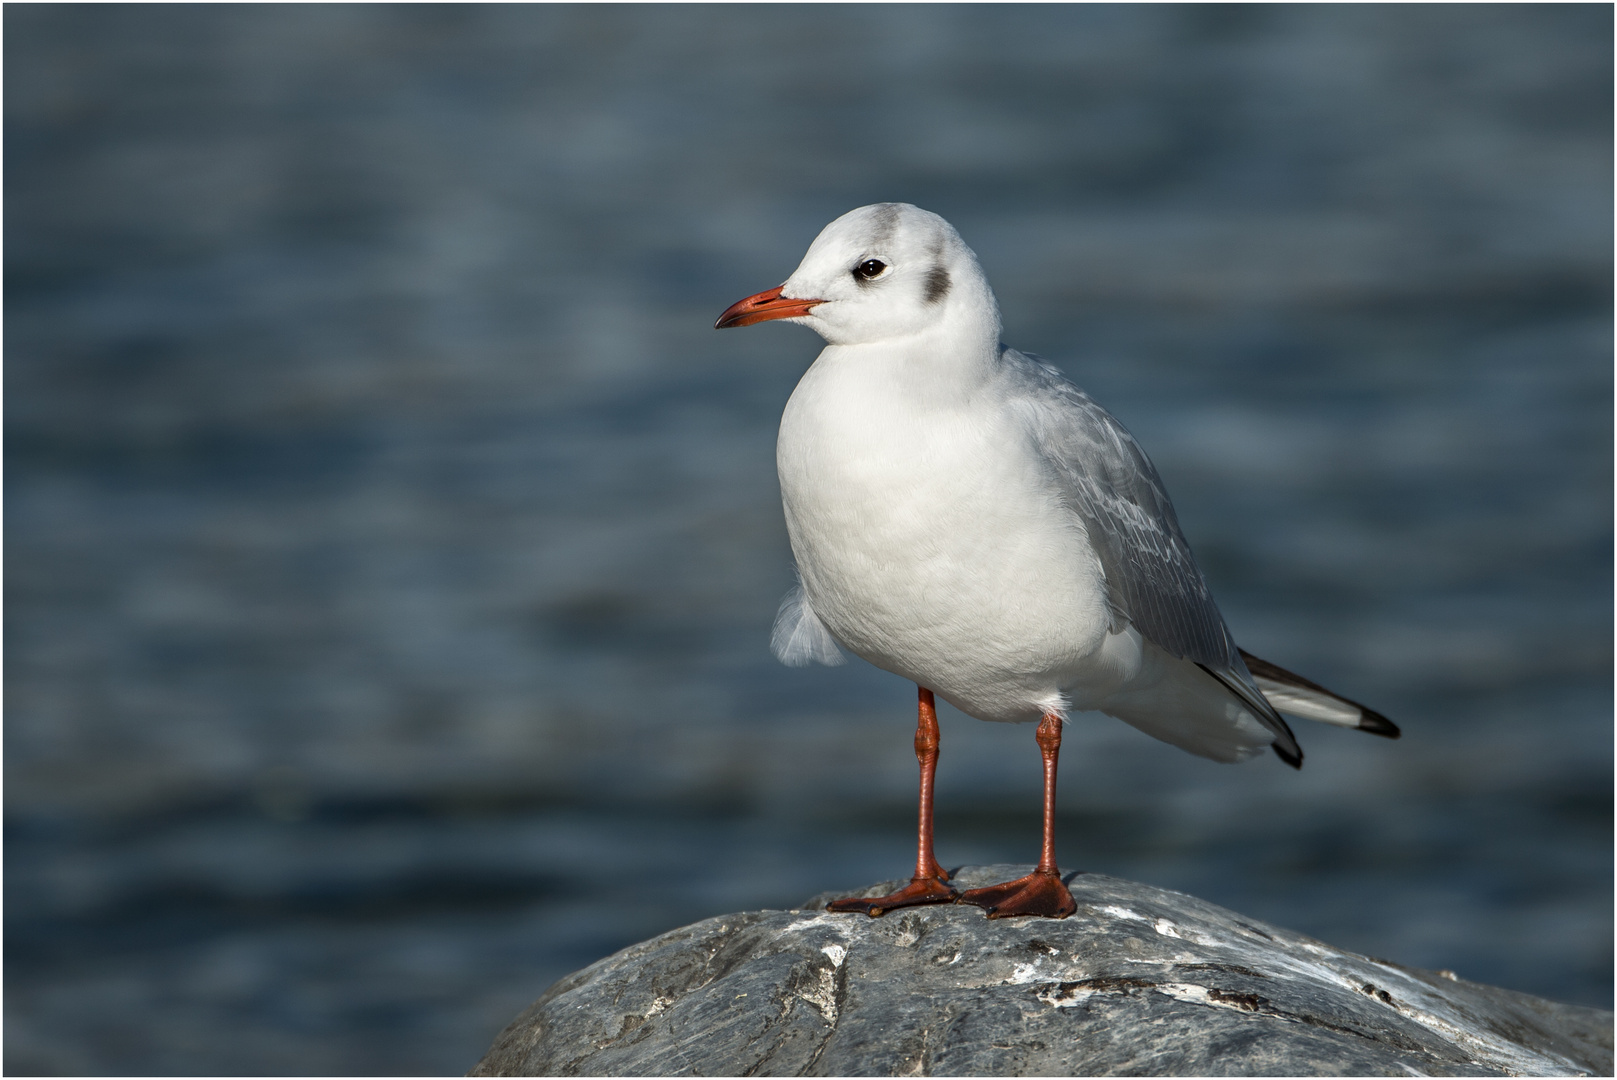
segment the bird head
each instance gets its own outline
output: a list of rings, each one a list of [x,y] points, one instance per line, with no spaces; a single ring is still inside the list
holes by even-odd
[[[997,306],[974,254],[944,218],[906,203],[879,203],[852,210],[827,225],[813,242],[796,270],[781,286],[740,300],[717,319],[716,329],[780,319],[808,326],[833,345],[860,345],[928,334],[941,328],[958,336],[986,336],[997,342],[999,327]]]

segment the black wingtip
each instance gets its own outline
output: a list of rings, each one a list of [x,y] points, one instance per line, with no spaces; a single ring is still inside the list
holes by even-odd
[[[1295,769],[1300,770],[1303,762],[1303,754],[1300,747],[1294,753],[1283,746],[1279,741],[1271,744],[1277,756],[1283,761]]]
[[[1359,730],[1390,739],[1399,739],[1402,731],[1392,722],[1384,716],[1372,710],[1360,706],[1362,714],[1357,726]]]
[[[1360,710],[1361,716],[1356,726],[1360,730],[1390,739],[1398,739],[1401,734],[1400,729],[1383,715],[1368,708],[1357,702],[1335,693],[1314,682],[1251,654],[1242,649],[1240,654],[1252,675],[1317,692]],[[1285,754],[1281,753],[1282,758],[1288,760]]]

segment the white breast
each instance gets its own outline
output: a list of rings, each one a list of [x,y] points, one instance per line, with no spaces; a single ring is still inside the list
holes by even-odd
[[[1062,506],[1013,411],[984,390],[962,400],[916,378],[916,368],[870,347],[826,350],[800,382],[783,415],[776,457],[788,529],[807,596],[819,618],[846,647],[876,665],[927,686],[972,715],[994,720],[1033,720],[1074,689],[1087,698],[1086,679],[1109,682],[1100,658],[1109,621],[1101,572],[1079,520]]]

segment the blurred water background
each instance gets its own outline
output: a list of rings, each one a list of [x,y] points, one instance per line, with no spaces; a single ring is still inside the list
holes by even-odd
[[[713,333],[721,308],[784,279],[824,222],[871,200],[909,200],[950,218],[983,258],[1014,346],[1048,355],[1129,425],[1155,458],[1226,616],[1246,648],[1382,709],[1405,729],[1396,743],[1298,721],[1308,765],[1216,766],[1096,716],[1075,723],[1062,758],[1060,861],[1186,891],[1355,950],[1581,1004],[1612,1006],[1612,11],[1608,6],[1258,7],[10,6],[6,7],[6,1072],[19,1073],[459,1073],[551,981],[624,945],[692,920],[905,874],[913,855],[913,687],[870,666],[787,671],[768,654],[769,625],[792,575],[772,462],[776,420],[819,340],[793,326]],[[1031,729],[985,725],[945,709],[937,833],[945,864],[1036,857],[1039,767]]]

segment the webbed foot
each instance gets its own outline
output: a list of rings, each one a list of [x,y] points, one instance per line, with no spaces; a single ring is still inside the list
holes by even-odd
[[[881,916],[887,911],[903,907],[954,902],[961,894],[939,877],[912,879],[908,885],[886,896],[871,898],[852,897],[835,900],[826,905],[826,911],[839,912],[863,913],[873,918]]]
[[[973,904],[984,908],[989,918],[1000,918],[1016,916],[1038,916],[1063,919],[1076,911],[1076,904],[1058,872],[1037,870],[1013,881],[970,890],[959,895],[958,902]]]

